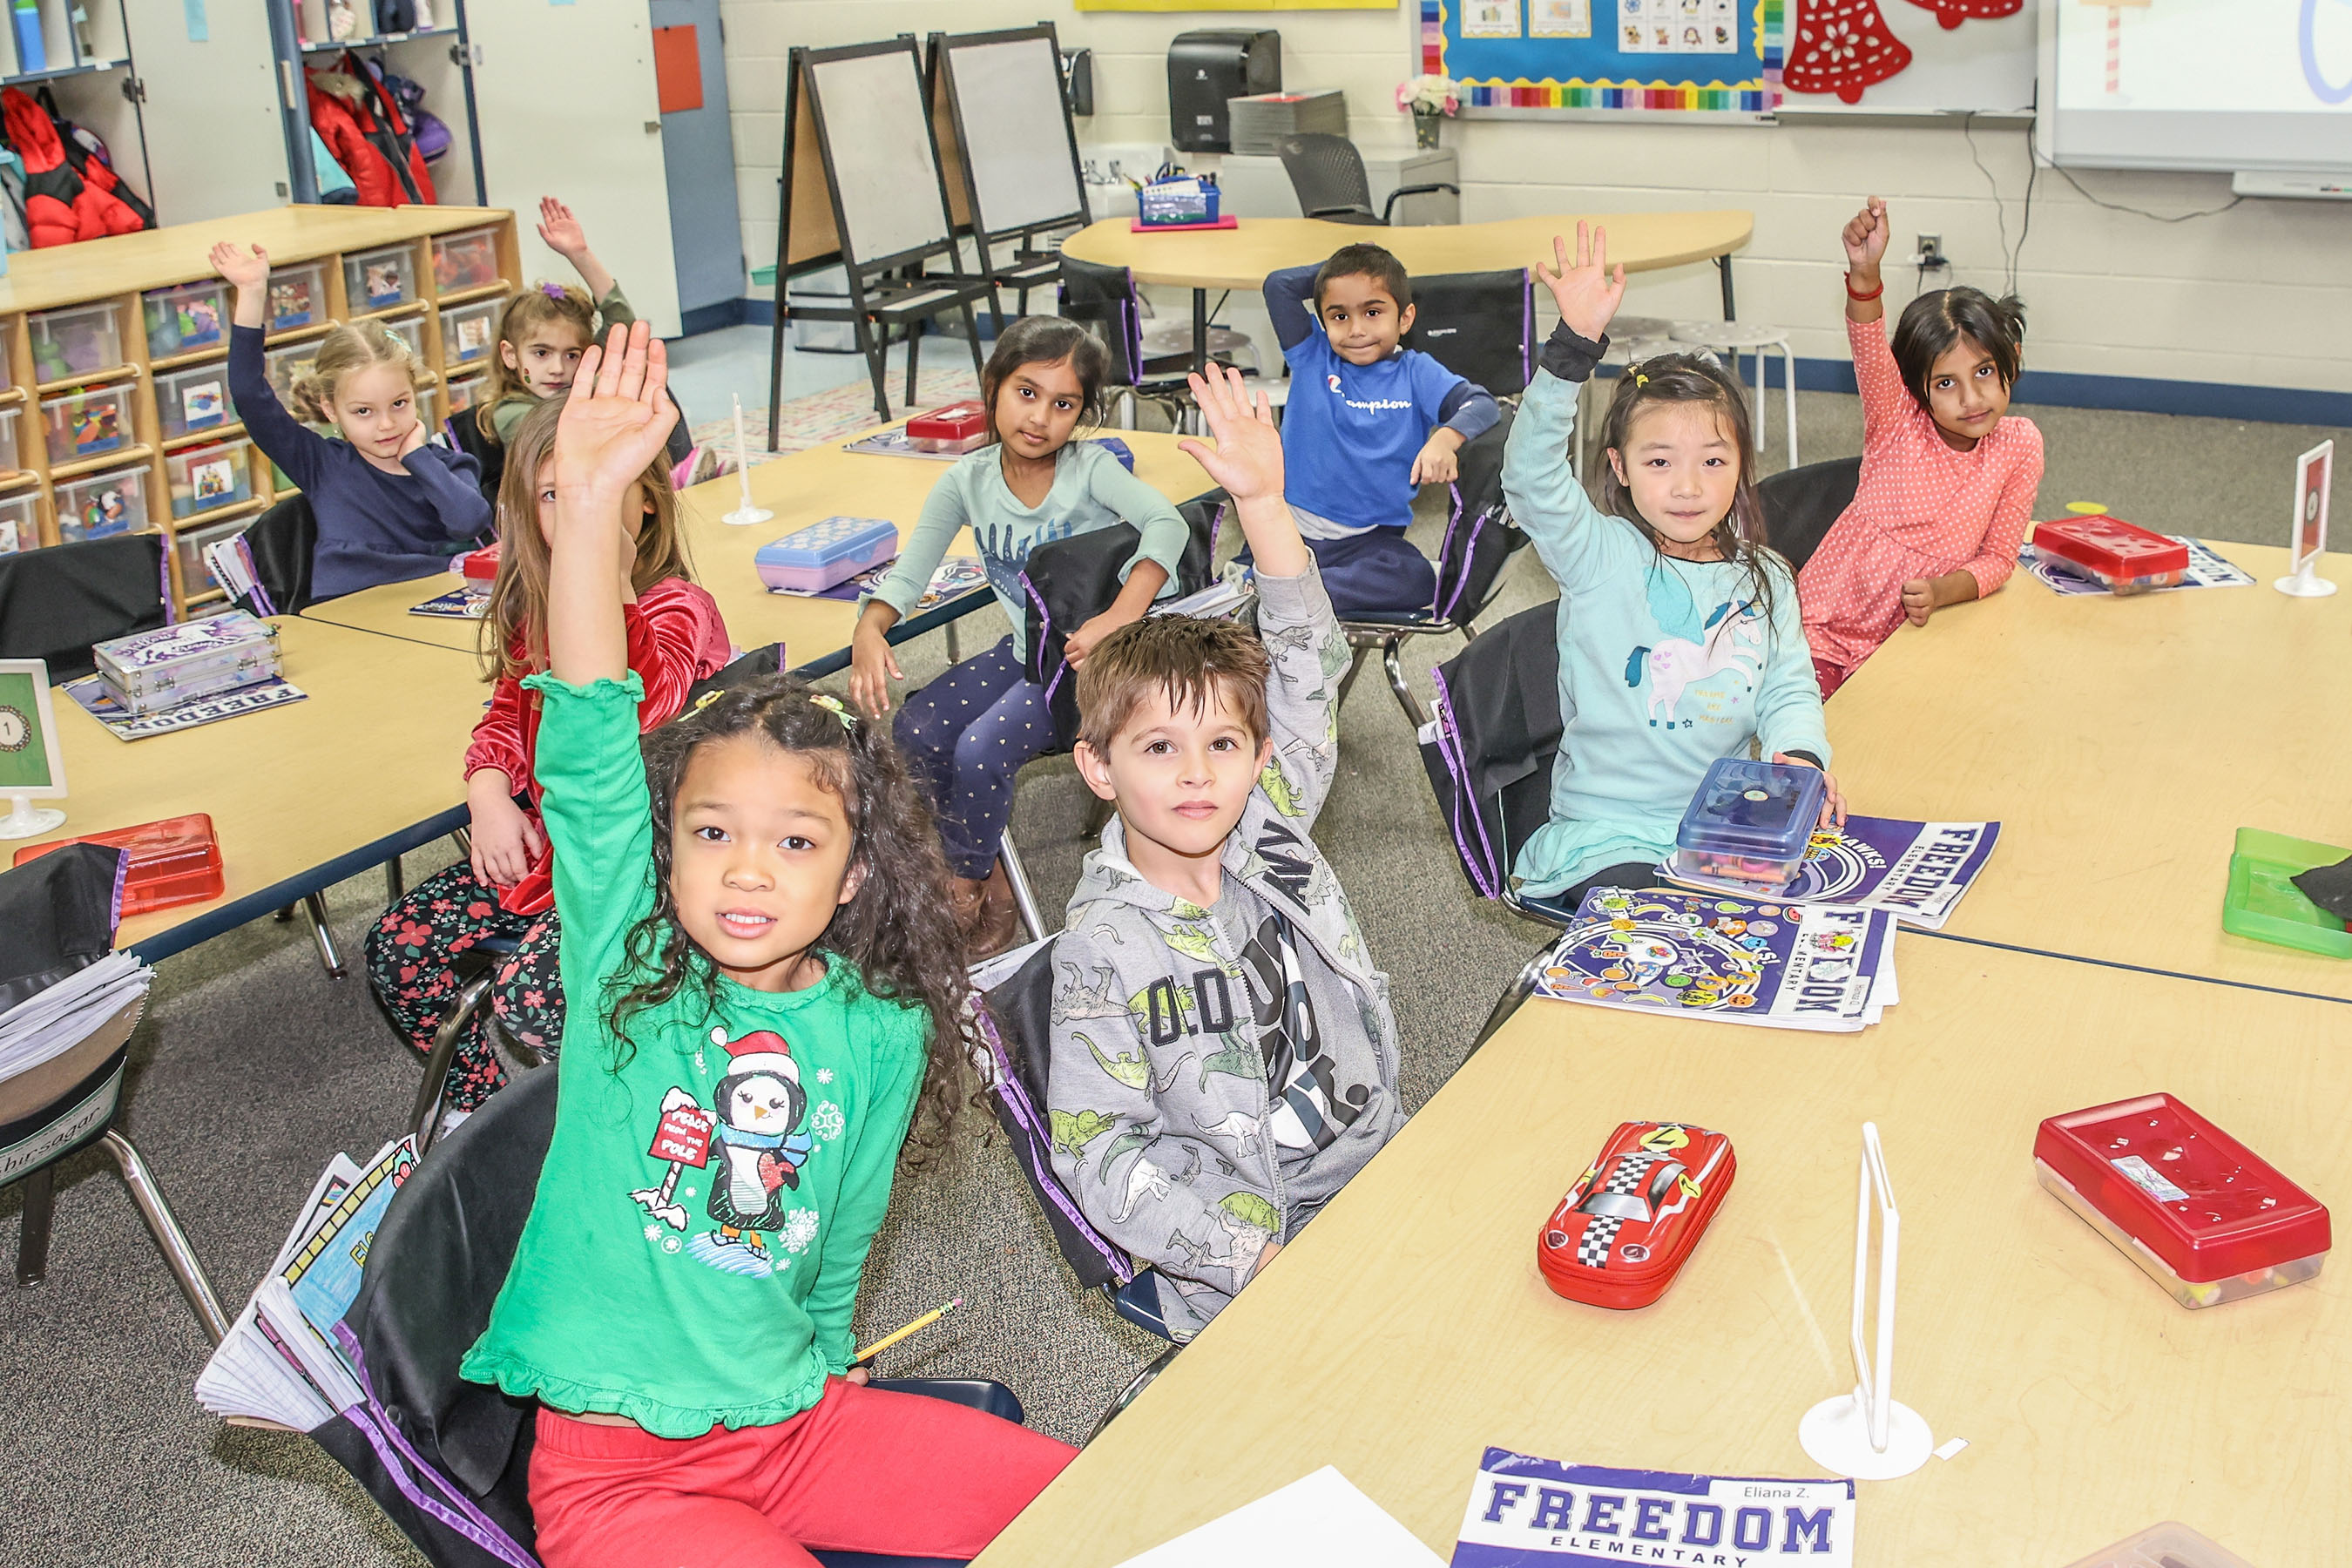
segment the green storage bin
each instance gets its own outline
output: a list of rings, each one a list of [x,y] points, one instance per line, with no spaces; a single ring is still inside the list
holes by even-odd
[[[2352,958],[2352,930],[2312,902],[2289,879],[2315,867],[2336,864],[2352,855],[2352,850],[2243,826],[2238,830],[2230,866],[2222,923],[2229,933],[2336,958]]]

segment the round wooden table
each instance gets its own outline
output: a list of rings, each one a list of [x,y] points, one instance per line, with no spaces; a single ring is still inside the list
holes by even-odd
[[[1740,209],[1692,212],[1542,215],[1474,224],[1391,226],[1347,225],[1306,218],[1244,217],[1234,229],[1136,233],[1128,216],[1101,219],[1066,238],[1062,253],[1084,262],[1128,268],[1139,282],[1185,286],[1192,289],[1196,369],[1205,362],[1207,289],[1258,289],[1269,271],[1319,261],[1344,245],[1372,240],[1392,251],[1413,276],[1471,272],[1535,265],[1550,258],[1553,235],[1571,236],[1580,218],[1608,230],[1610,260],[1635,272],[1714,259],[1720,268],[1725,318],[1736,319],[1730,258],[1753,234],[1753,214]]]

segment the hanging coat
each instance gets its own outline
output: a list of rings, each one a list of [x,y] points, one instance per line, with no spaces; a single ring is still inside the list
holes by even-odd
[[[116,194],[117,179],[106,163],[85,155],[71,158],[54,119],[23,91],[11,88],[0,90],[0,121],[4,121],[7,140],[24,161],[26,220],[31,245],[37,249],[107,236],[136,232],[149,226],[138,212]]]
[[[313,128],[355,185],[359,205],[391,207],[413,203],[432,204],[436,199],[430,175],[407,131],[406,121],[378,79],[349,52],[333,70],[309,72],[309,100]]]

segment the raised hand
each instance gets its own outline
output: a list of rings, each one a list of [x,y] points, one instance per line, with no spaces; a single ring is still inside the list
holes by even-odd
[[[667,349],[642,320],[626,327],[614,325],[604,345],[592,345],[584,352],[559,420],[552,456],[559,500],[567,492],[616,500],[663,452],[678,414],[666,393]]]
[[[210,248],[208,262],[223,279],[239,289],[260,289],[266,285],[270,268],[267,251],[257,246],[247,248],[229,242],[218,242]]]
[[[1598,342],[1620,305],[1626,286],[1622,264],[1612,273],[1607,263],[1605,229],[1594,228],[1579,220],[1573,259],[1562,237],[1554,236],[1554,264],[1538,264],[1538,275],[1550,289],[1562,319],[1578,335]]]
[[[1214,448],[1189,437],[1178,444],[1237,502],[1266,498],[1279,499],[1283,493],[1284,479],[1282,438],[1264,395],[1251,395],[1241,372],[1226,365],[1212,365],[1206,377],[1195,373],[1187,378],[1190,388],[1217,444]]]
[[[1843,230],[1842,241],[1851,269],[1860,276],[1875,276],[1887,248],[1890,229],[1885,201],[1874,195]]]
[[[571,259],[588,247],[583,229],[566,205],[554,198],[543,196],[541,202],[538,232],[542,241],[558,253]]]

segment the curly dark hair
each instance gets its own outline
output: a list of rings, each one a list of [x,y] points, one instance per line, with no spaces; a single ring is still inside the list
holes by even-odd
[[[628,1020],[698,987],[709,1016],[716,1015],[719,969],[681,924],[670,881],[675,803],[692,755],[703,745],[754,731],[783,752],[805,758],[843,803],[853,832],[851,864],[866,870],[856,896],[837,908],[815,946],[853,964],[871,995],[929,1014],[928,1067],[903,1156],[913,1164],[946,1142],[961,1107],[974,1100],[973,1053],[980,1046],[967,1003],[971,991],[964,939],[952,912],[943,854],[925,794],[909,773],[886,726],[859,718],[844,722],[845,710],[793,677],[774,676],[723,691],[646,735],[643,745],[651,800],[656,898],[653,909],[626,933],[623,967],[605,981],[606,1018],[616,1039],[615,1071],[635,1054]]]
[[[1772,612],[1775,564],[1786,573],[1787,565],[1770,547],[1754,479],[1757,459],[1748,405],[1739,382],[1721,367],[1693,355],[1669,353],[1629,367],[1619,382],[1604,421],[1604,444],[1611,452],[1624,452],[1633,418],[1645,409],[1667,404],[1701,404],[1715,409],[1736,452],[1739,471],[1731,510],[1716,525],[1711,536],[1723,560],[1745,568],[1754,604],[1768,623]],[[1618,477],[1613,465],[1603,464],[1596,476],[1596,500],[1602,512],[1631,521],[1655,548],[1660,536],[1636,508],[1629,486]]]

